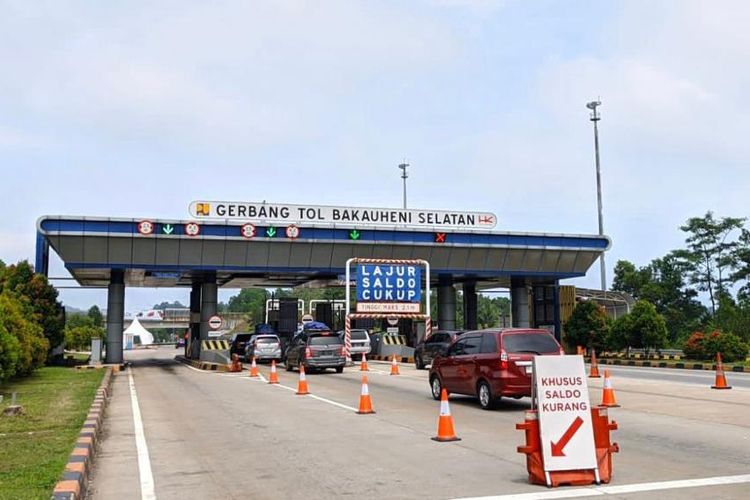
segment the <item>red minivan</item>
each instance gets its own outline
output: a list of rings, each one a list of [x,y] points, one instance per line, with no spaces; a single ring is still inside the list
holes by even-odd
[[[486,330],[466,332],[452,343],[444,354],[440,355],[432,362],[429,377],[433,397],[439,400],[443,388],[452,393],[477,396],[483,409],[491,409],[504,397],[518,398],[531,395],[531,382],[532,362],[534,355],[563,355],[564,351],[552,334],[546,329],[490,329]]]

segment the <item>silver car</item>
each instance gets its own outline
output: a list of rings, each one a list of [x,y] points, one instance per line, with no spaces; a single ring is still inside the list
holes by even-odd
[[[282,358],[282,353],[280,340],[278,336],[273,334],[259,334],[254,336],[252,340],[247,344],[245,354],[248,361],[252,360],[253,356],[255,357],[256,361],[271,360],[275,360],[280,361]]]
[[[351,348],[350,355],[353,360],[356,361],[361,359],[362,354],[369,355],[371,351],[371,342],[367,330],[363,329],[352,329],[350,332]],[[342,331],[338,334],[344,343],[345,332]]]

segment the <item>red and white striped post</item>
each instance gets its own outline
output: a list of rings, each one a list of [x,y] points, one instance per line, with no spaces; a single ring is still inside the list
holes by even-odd
[[[351,319],[348,313],[345,318],[345,334],[344,351],[347,366],[353,364],[351,356]]]

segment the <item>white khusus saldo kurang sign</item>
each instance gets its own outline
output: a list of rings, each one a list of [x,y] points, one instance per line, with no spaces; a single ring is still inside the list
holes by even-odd
[[[368,226],[385,226],[394,225],[431,228],[444,227],[458,229],[493,229],[498,221],[494,213],[482,212],[449,211],[441,210],[322,206],[268,203],[220,201],[194,201],[188,206],[191,217],[199,219],[206,218],[248,221],[264,223],[289,223],[334,224]]]
[[[541,444],[545,471],[554,471],[588,469],[597,469],[596,453],[590,403],[584,364],[582,356],[535,356],[533,367],[535,388],[537,397]]]

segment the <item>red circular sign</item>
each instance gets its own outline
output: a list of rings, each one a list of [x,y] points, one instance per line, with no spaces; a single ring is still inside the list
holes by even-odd
[[[137,228],[139,233],[143,235],[149,235],[153,234],[155,226],[153,222],[147,220],[143,220],[138,223]]]
[[[240,231],[242,236],[247,239],[252,238],[256,236],[256,229],[254,225],[249,223],[241,226]]]
[[[291,239],[295,239],[299,237],[300,233],[300,228],[294,225],[291,225],[286,228],[286,234],[287,238]]]
[[[198,236],[200,233],[200,225],[196,223],[191,222],[186,224],[184,230],[186,235],[193,237]]]
[[[208,321],[208,325],[211,329],[215,330],[220,328],[223,324],[223,322],[222,318],[217,315],[213,315]]]

